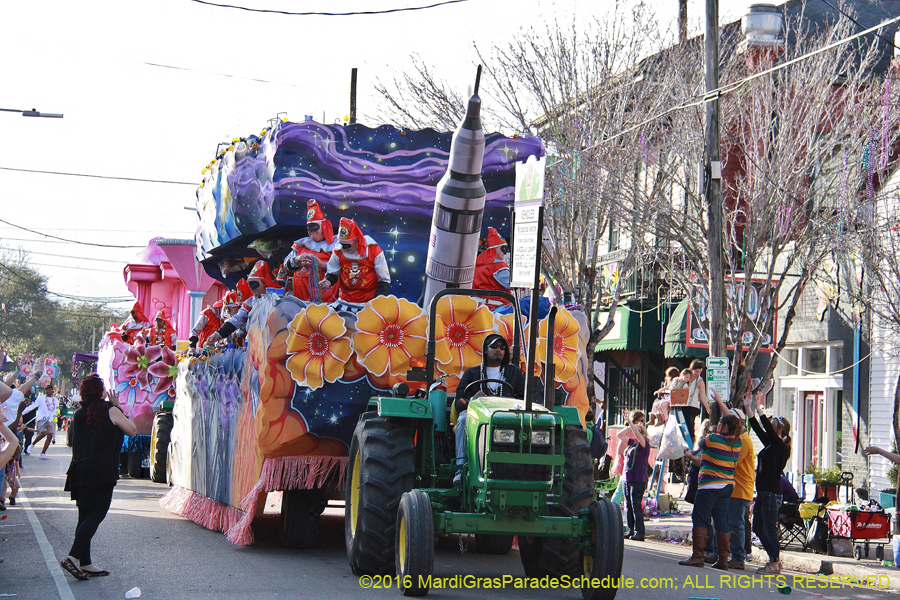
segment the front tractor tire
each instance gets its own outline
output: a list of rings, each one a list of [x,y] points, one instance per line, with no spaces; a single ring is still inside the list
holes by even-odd
[[[395,573],[395,534],[399,504],[403,493],[412,489],[415,482],[415,461],[414,430],[411,423],[404,420],[382,417],[374,413],[365,413],[357,425],[351,442],[347,478],[345,518],[345,538],[349,564],[354,575],[383,575]]]
[[[550,516],[577,517],[582,509],[588,509],[595,495],[592,460],[586,431],[578,427],[571,426],[565,428],[564,448],[565,464],[563,468],[563,482],[560,504],[550,506]],[[527,577],[549,577],[578,576],[582,571],[580,542],[579,538],[551,537],[533,537],[519,536],[520,559]]]
[[[426,595],[429,591],[430,576],[433,574],[435,539],[431,500],[427,494],[418,489],[402,494],[398,512],[395,543],[395,562],[397,569],[398,581],[401,592],[404,596],[416,597]]]
[[[624,538],[621,508],[604,497],[592,502],[589,508],[589,517],[591,524],[591,556],[582,556],[583,576],[593,580],[602,580],[609,576],[608,582],[616,581],[621,577],[624,551]],[[595,588],[588,585],[582,587],[583,600],[614,600],[618,587],[614,585],[600,586]]]

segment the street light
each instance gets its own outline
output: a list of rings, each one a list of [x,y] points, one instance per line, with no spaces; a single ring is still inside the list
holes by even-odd
[[[0,111],[9,112],[16,112],[20,114],[25,117],[33,117],[56,118],[63,118],[63,114],[53,113],[43,113],[33,108],[30,110],[24,110],[12,109],[0,108]]]

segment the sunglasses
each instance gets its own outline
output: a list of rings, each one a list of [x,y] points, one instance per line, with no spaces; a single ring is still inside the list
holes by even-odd
[[[350,249],[352,245],[351,243],[341,242],[341,245],[342,249]]]
[[[318,231],[322,228],[319,224],[315,223],[308,223],[307,228],[308,232],[314,232]]]
[[[508,245],[504,245],[500,247],[501,252],[504,254],[508,253],[509,251],[509,247]]]
[[[495,342],[488,345],[488,348],[495,349],[504,349],[504,350],[508,348],[508,345],[504,343]]]
[[[260,287],[261,283],[257,281],[251,281],[247,283],[251,290],[254,290]]]

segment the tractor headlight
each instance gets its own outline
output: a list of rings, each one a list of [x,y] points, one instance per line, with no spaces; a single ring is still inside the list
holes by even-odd
[[[516,443],[516,431],[509,429],[495,429],[493,432],[493,442],[500,444],[512,444]]]
[[[551,438],[552,440],[551,432],[547,430],[533,430],[531,434],[531,445],[540,445],[545,446],[551,444]]]

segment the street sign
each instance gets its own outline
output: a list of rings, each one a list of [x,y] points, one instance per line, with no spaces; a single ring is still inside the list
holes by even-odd
[[[510,287],[530,289],[534,287],[536,271],[538,267],[537,261],[538,251],[538,222],[521,222],[517,220],[514,229],[514,242],[512,256],[512,266],[510,276]]]
[[[714,402],[712,391],[717,391],[724,402],[728,404],[730,397],[730,380],[729,359],[726,357],[707,357],[706,362],[706,385],[709,396],[709,402]]]
[[[543,157],[539,159],[532,155],[525,162],[516,162],[516,184],[514,202],[517,206],[524,203],[534,203],[539,205],[543,204],[544,184],[545,160]]]

